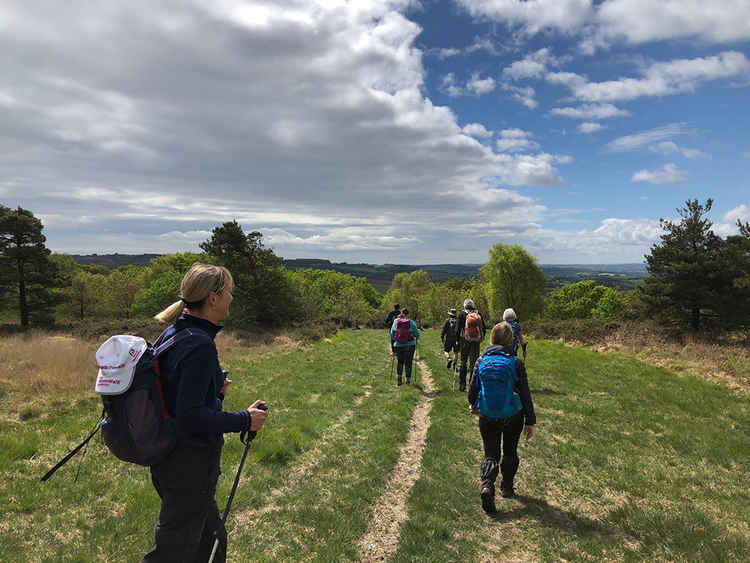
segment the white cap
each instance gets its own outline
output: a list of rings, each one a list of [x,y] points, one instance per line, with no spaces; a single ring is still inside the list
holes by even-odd
[[[115,395],[123,393],[129,388],[132,382],[136,364],[147,347],[146,341],[142,338],[130,335],[116,335],[111,337],[99,347],[96,353],[96,357],[99,368],[95,389],[97,393],[107,395]]]

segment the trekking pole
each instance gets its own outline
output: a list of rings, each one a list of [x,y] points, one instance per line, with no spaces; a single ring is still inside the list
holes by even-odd
[[[235,478],[234,483],[227,502],[222,519],[222,525],[226,524],[228,514],[236,491],[238,486],[241,474],[250,446],[257,433],[256,431],[241,432],[240,438],[241,442],[246,446]],[[213,561],[219,545],[219,538],[216,536],[208,563],[213,563]],[[256,407],[260,410],[267,410],[267,407],[264,403]],[[216,531],[214,535],[218,535]]]

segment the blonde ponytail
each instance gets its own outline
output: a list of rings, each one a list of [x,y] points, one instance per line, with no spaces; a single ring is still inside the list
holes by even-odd
[[[186,306],[195,311],[199,310],[203,305],[210,292],[220,294],[224,291],[233,291],[233,280],[231,274],[225,267],[199,263],[194,263],[186,273],[182,280],[180,289],[181,293],[180,299],[153,317],[158,321],[171,324],[181,315]]]

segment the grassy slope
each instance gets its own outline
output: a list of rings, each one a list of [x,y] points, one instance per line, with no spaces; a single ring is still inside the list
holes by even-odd
[[[445,391],[436,400],[422,476],[410,499],[410,521],[403,531],[398,561],[421,560],[425,552],[424,538],[430,538],[432,560],[495,558],[589,560],[742,560],[750,550],[750,498],[746,485],[750,471],[750,429],[747,397],[738,397],[714,384],[651,367],[623,355],[604,355],[547,342],[534,342],[529,347],[528,370],[538,418],[537,433],[530,442],[520,444],[521,465],[517,479],[517,500],[498,499],[499,513],[493,518],[482,515],[478,495],[481,439],[472,416],[463,414],[465,397],[450,393],[450,379],[438,351],[424,355]]]
[[[750,501],[746,486],[750,471],[749,398],[730,394],[722,387],[640,363],[626,356],[606,355],[539,341],[530,344],[529,371],[539,422],[534,440],[520,446],[521,466],[517,482],[518,499],[498,500],[499,514],[493,519],[482,514],[478,501],[480,440],[475,421],[465,410],[465,396],[451,390],[435,331],[427,331],[420,350],[442,390],[434,401],[422,472],[409,500],[409,519],[404,526],[396,561],[503,558],[590,560],[740,560],[750,549]],[[355,544],[365,529],[372,504],[382,490],[405,435],[419,389],[387,385],[382,373],[389,367],[382,331],[345,331],[328,342],[258,360],[236,358],[228,363],[234,382],[226,407],[240,409],[258,396],[269,400],[272,416],[253,447],[230,516],[230,560],[246,560],[251,553],[261,560],[356,560]],[[48,483],[38,484],[38,477],[83,436],[98,414],[97,397],[60,397],[23,408],[0,389],[0,561],[133,561],[148,549],[159,504],[145,469],[118,462],[96,441],[83,466],[79,483],[74,485],[75,463],[71,462]],[[223,507],[243,448],[235,437],[227,437],[218,500]],[[304,460],[306,451],[314,453],[316,465],[299,477],[292,472]],[[322,444],[321,437],[349,409],[353,415]],[[284,493],[272,500],[270,490],[285,487]],[[254,511],[272,507],[260,516]]]

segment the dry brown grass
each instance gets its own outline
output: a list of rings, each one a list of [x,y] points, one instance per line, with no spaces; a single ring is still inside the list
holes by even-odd
[[[66,335],[48,333],[41,331],[33,331],[26,333],[0,337],[0,388],[11,394],[22,393],[25,397],[46,396],[66,391],[77,392],[92,392],[97,372],[95,356],[96,349],[106,339],[86,340]],[[261,336],[244,334],[240,336],[230,332],[221,332],[217,337],[216,341],[220,356],[224,360],[239,356],[264,354],[302,347],[304,343],[292,333],[283,332]]]
[[[700,335],[682,335],[679,341],[650,331],[634,332],[628,327],[623,327],[612,332],[593,348],[600,352],[626,352],[634,355],[644,362],[720,383],[735,391],[750,392],[750,347],[745,337],[729,338],[719,343]]]
[[[48,334],[43,332],[33,331],[28,333],[9,336],[0,338],[0,386],[10,392],[22,392],[27,396],[55,393],[62,391],[77,391],[92,390],[97,368],[95,358],[95,352],[98,346],[97,342],[80,340],[69,336]]]

